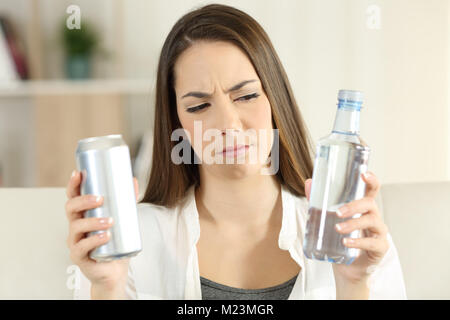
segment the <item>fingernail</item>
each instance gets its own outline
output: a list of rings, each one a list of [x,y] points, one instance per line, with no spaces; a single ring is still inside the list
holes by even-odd
[[[337,209],[336,213],[339,217],[343,217],[345,213],[349,212],[348,211],[348,207],[344,206],[342,207],[338,209]]]
[[[108,224],[108,225],[112,223],[112,217],[107,217],[109,218],[103,218],[99,219],[99,223],[102,224]]]
[[[366,172],[364,173],[363,174],[364,178],[368,180],[369,178],[370,180],[370,173]]]
[[[98,236],[100,238],[110,237],[110,231],[108,230],[109,231],[99,233]]]
[[[71,178],[73,178],[75,176],[76,172],[76,170],[73,170],[71,174]]]
[[[338,231],[342,231],[345,227],[345,223],[339,223],[341,224],[336,224],[335,226]]]
[[[98,196],[95,198],[95,202],[97,202],[97,203],[101,201],[102,197],[103,196]]]
[[[354,244],[354,239],[350,238],[344,238],[343,241],[344,245],[349,244]]]

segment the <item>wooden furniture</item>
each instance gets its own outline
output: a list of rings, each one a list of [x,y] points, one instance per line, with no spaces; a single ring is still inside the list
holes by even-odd
[[[31,185],[35,187],[65,187],[72,171],[76,168],[75,155],[78,140],[89,137],[113,134],[122,134],[125,141],[129,146],[133,158],[133,146],[137,137],[131,135],[131,129],[139,124],[130,120],[130,107],[127,99],[128,95],[150,97],[151,92],[152,80],[148,79],[141,80],[89,80],[79,81],[57,80],[43,80],[17,83],[6,86],[0,84],[0,105],[8,108],[8,103],[2,101],[14,101],[23,106],[26,111],[20,120],[29,121],[29,127],[24,128],[27,132],[25,141],[9,141],[6,136],[0,137],[4,143],[20,145],[20,159],[30,156],[32,161],[26,162],[34,167],[24,171],[23,163],[18,163],[10,152],[4,152],[1,160],[4,165],[4,169],[15,172],[5,172],[5,182],[8,182],[6,174],[16,177],[15,184],[19,175],[33,174]],[[3,185],[13,187],[23,186],[19,183],[14,185],[9,182]],[[24,150],[26,144],[30,146],[31,150]],[[150,104],[145,104],[145,108],[151,108]],[[17,117],[10,121],[19,121]],[[4,111],[2,115],[8,115]]]
[[[34,97],[35,128],[36,164],[36,186],[62,186],[67,184],[71,171],[76,168],[75,161],[75,152],[78,140],[83,138],[113,134],[122,134],[127,141],[126,133],[124,129],[124,117],[120,94],[72,94],[70,95],[38,95]]]

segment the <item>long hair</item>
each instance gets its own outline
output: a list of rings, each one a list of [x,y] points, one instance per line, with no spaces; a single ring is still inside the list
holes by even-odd
[[[176,142],[171,140],[171,135],[174,130],[182,128],[177,113],[174,85],[174,65],[181,53],[198,41],[226,41],[242,49],[254,66],[272,108],[272,121],[274,128],[279,130],[279,169],[276,174],[277,180],[297,196],[305,196],[304,181],[312,177],[313,165],[313,145],[297,104],[285,71],[268,36],[258,22],[241,10],[229,6],[217,4],[209,4],[186,14],[177,21],[166,38],[161,51],[157,72],[153,152],[152,165],[148,184],[143,198],[140,202],[151,203],[168,207],[173,207],[182,199],[190,186],[200,184],[199,169],[195,162],[176,164],[171,161],[171,151]],[[191,147],[191,160],[195,152]]]

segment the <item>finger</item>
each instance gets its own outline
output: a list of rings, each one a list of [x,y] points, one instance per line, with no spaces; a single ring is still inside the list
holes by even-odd
[[[93,209],[103,205],[103,197],[94,195],[82,195],[84,196],[79,196],[71,199],[66,202],[65,208],[68,220],[71,221],[75,220],[79,215],[77,214],[88,210]]]
[[[110,240],[110,231],[105,231],[107,232],[102,232],[98,234],[87,237],[81,240],[71,248],[71,257],[73,261],[79,261],[89,259],[88,254],[90,251],[106,243]]]
[[[139,193],[139,189],[138,182],[136,177],[133,177],[134,187],[136,200],[138,199]]]
[[[70,199],[80,195],[80,188],[81,176],[79,171],[74,170],[72,173],[70,178],[66,187],[66,194],[69,200]]]
[[[370,237],[367,237],[363,238],[344,238],[343,241],[344,246],[351,248],[358,248],[364,250],[373,252],[377,252],[381,254],[383,254],[388,251],[389,244],[386,239],[376,238]]]
[[[374,198],[370,197],[364,197],[364,198],[356,200],[349,202],[337,209],[336,213],[340,218],[344,218],[351,217],[356,214],[361,214],[368,213],[372,212],[379,215],[377,206]]]
[[[71,227],[69,232],[68,243],[69,247],[76,244],[78,242],[83,238],[84,238],[86,233],[103,230],[110,228],[113,224],[113,220],[111,217],[107,218],[98,218],[94,217],[92,218],[79,219],[72,222]]]
[[[378,179],[372,172],[368,171],[367,172],[361,175],[363,180],[366,184],[365,197],[370,197],[375,198],[376,194],[379,192],[381,185]]]
[[[305,182],[305,192],[308,202],[310,198],[311,187],[312,179],[307,179]]]
[[[365,229],[369,230],[373,234],[375,234],[379,236],[383,236],[387,234],[387,229],[379,216],[372,214],[365,214],[358,218],[350,219],[344,222],[335,225],[335,229],[340,233],[344,234],[348,234],[354,231],[359,229],[363,230]]]

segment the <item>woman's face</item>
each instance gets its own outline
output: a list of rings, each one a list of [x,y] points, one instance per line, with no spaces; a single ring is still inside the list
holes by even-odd
[[[206,170],[210,173],[224,177],[240,178],[250,175],[258,174],[265,165],[271,149],[273,140],[271,107],[257,74],[247,56],[236,46],[227,42],[210,42],[203,41],[197,42],[181,54],[174,66],[175,88],[178,116],[182,126],[188,133],[189,140],[197,156],[202,159],[201,169]],[[243,152],[222,153],[224,147],[233,147],[244,144],[249,147]]]

